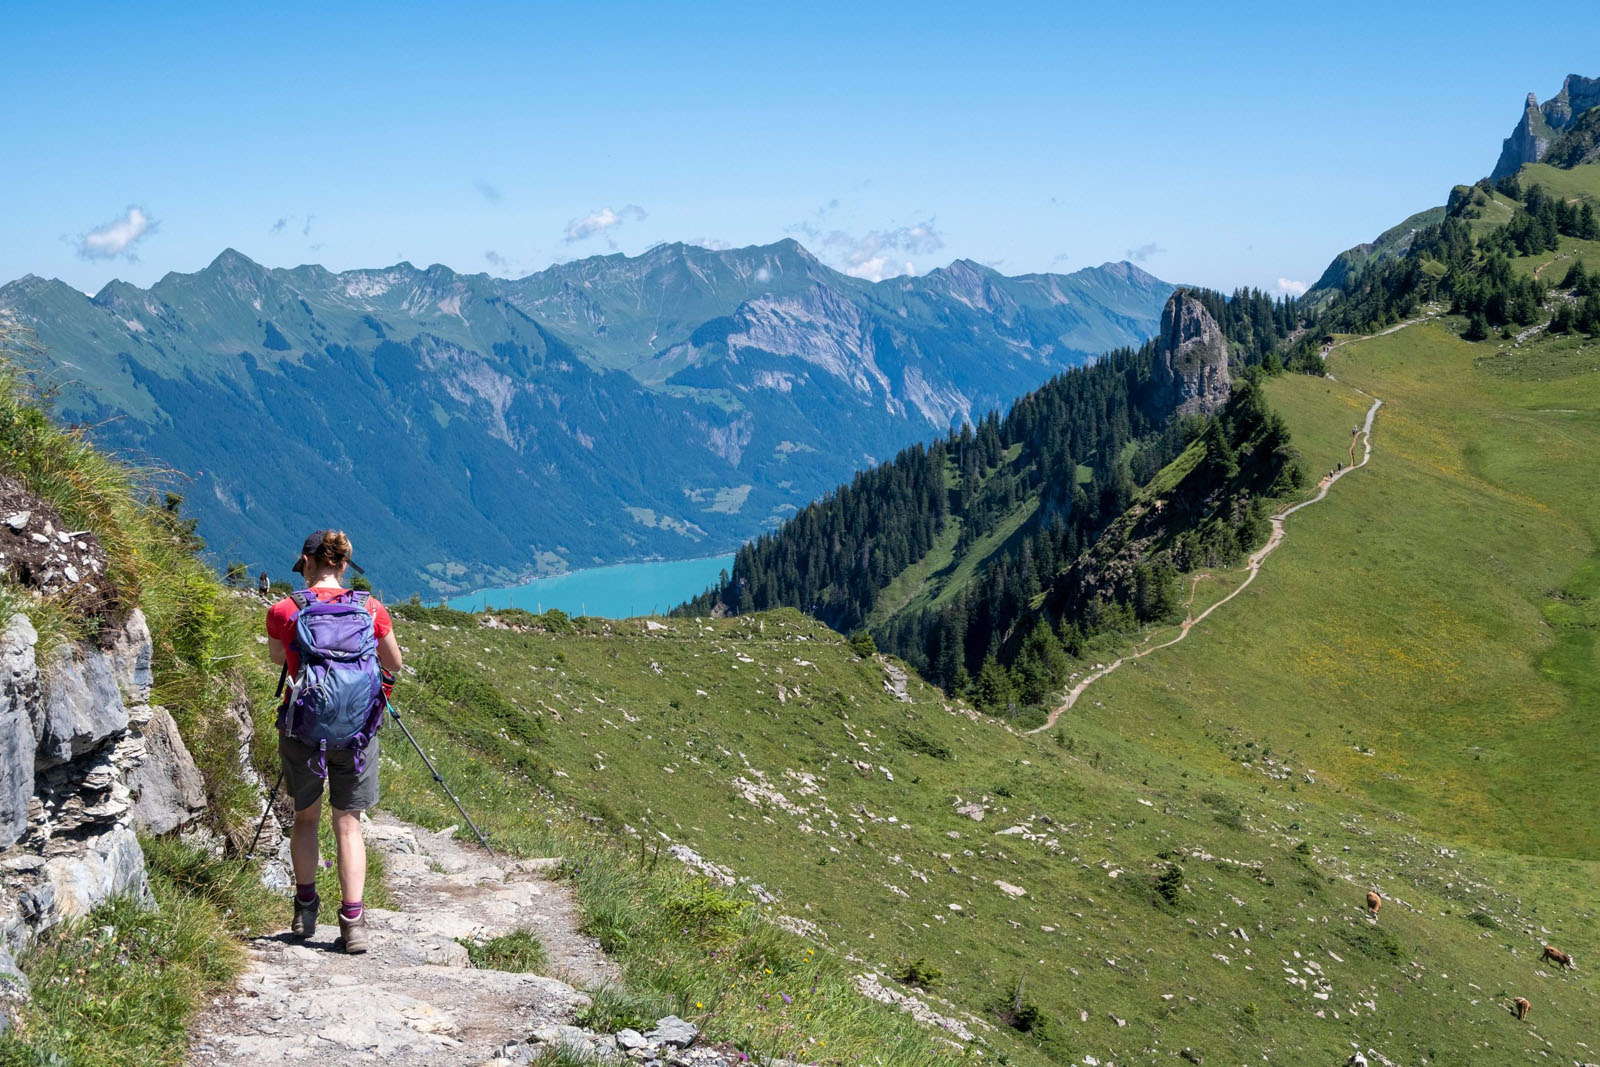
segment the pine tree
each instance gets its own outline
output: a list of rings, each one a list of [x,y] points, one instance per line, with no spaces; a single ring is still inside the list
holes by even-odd
[[[1003,711],[1014,698],[1014,691],[1008,671],[1001,665],[996,657],[991,654],[984,661],[973,687],[973,700],[981,707],[992,712]]]

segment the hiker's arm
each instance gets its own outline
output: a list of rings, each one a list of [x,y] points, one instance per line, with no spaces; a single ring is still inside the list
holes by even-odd
[[[402,665],[402,655],[395,636],[392,631],[378,640],[377,657],[381,666],[391,672],[398,672]]]
[[[269,637],[268,641],[270,658],[274,664],[282,665],[286,664],[286,650],[284,644],[279,639]]]

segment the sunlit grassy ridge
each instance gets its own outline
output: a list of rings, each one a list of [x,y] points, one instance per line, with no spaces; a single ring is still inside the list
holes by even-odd
[[[1216,765],[1224,756],[1195,741],[1192,715],[1235,725],[1320,771],[1325,781],[1363,793],[1446,833],[1531,853],[1596,858],[1600,831],[1575,782],[1594,770],[1598,728],[1580,698],[1597,664],[1578,647],[1592,617],[1592,565],[1600,504],[1578,486],[1600,440],[1600,382],[1590,369],[1596,344],[1564,338],[1516,353],[1492,343],[1472,346],[1435,327],[1417,327],[1336,350],[1329,366],[1338,383],[1287,377],[1270,387],[1304,446],[1310,448],[1311,413],[1350,385],[1384,398],[1373,465],[1339,485],[1329,504],[1293,518],[1289,541],[1233,610],[1189,642],[1102,682],[1099,701],[1122,722],[1131,717],[1175,749]],[[1321,432],[1331,442],[1349,436],[1334,423]],[[1351,392],[1346,411],[1367,401]]]

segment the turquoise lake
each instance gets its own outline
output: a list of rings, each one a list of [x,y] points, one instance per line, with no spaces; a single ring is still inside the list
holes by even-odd
[[[538,579],[519,586],[482,590],[448,600],[449,607],[473,612],[489,608],[518,608],[536,613],[555,608],[574,616],[618,618],[660,614],[705,591],[717,581],[720,571],[732,569],[733,554],[709,558],[627,564],[578,570],[561,575]]]

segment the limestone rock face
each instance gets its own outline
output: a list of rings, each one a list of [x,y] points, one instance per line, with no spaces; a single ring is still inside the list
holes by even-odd
[[[112,662],[105,653],[80,646],[64,646],[53,655],[45,673],[43,717],[36,723],[39,744],[36,759],[44,769],[67,763],[87,754],[108,740],[121,736],[128,728],[128,712],[122,700]]]
[[[153,650],[151,632],[141,609],[133,609],[122,627],[114,632],[107,651],[110,666],[125,703],[131,706],[149,703],[153,681],[151,666]]]
[[[1155,387],[1166,392],[1166,398],[1181,415],[1208,414],[1221,409],[1227,400],[1231,386],[1229,371],[1229,346],[1218,324],[1196,297],[1180,289],[1168,301],[1162,313],[1160,340],[1160,358],[1155,375]]]
[[[14,615],[0,632],[0,948],[13,952],[60,921],[83,915],[112,896],[127,893],[148,899],[149,890],[136,828],[169,831],[192,823],[205,803],[201,780],[167,712],[149,706],[151,637],[142,614],[134,610],[117,626],[104,628],[97,643],[65,644],[37,663],[37,635],[24,615]],[[137,798],[129,784],[139,783]]]
[[[165,834],[191,825],[204,810],[206,802],[203,779],[166,708],[155,707],[141,731],[144,744],[144,759],[124,775],[132,800],[131,816],[135,827],[150,833]]]
[[[1533,92],[1528,94],[1522,116],[1510,136],[1504,140],[1501,154],[1490,176],[1496,179],[1515,174],[1523,164],[1541,161],[1559,135],[1574,125],[1585,112],[1600,105],[1600,80],[1569,73],[1557,95],[1541,105]]]
[[[21,836],[27,825],[30,799],[33,792],[36,743],[31,711],[39,703],[40,689],[35,658],[37,635],[25,616],[19,615],[12,617],[0,638],[0,850],[7,848]]]

